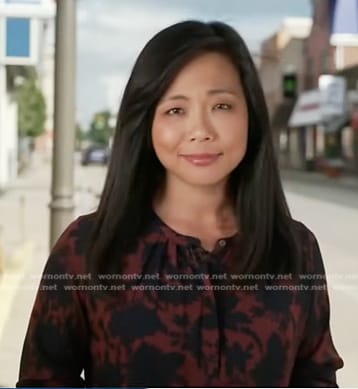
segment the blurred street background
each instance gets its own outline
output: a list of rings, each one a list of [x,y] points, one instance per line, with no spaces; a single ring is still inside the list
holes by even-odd
[[[70,75],[75,81],[73,126],[66,129],[67,143],[74,147],[54,149],[54,143],[59,142],[57,123],[61,113],[60,103],[55,98],[56,35],[55,21],[60,4],[53,0],[0,0],[0,26],[6,33],[0,40],[0,386],[13,387],[16,383],[22,345],[40,277],[51,246],[51,224],[54,218],[50,205],[54,203],[51,191],[59,178],[63,176],[62,166],[67,168],[67,179],[73,179],[71,197],[74,207],[70,219],[95,210],[105,178],[117,113],[123,89],[136,56],[149,38],[161,28],[184,19],[222,20],[236,28],[246,41],[257,65],[269,109],[275,145],[286,194],[294,218],[301,221],[314,232],[319,242],[326,268],[331,306],[331,325],[334,342],[346,365],[338,374],[338,385],[345,387],[358,386],[358,242],[358,0],[302,0],[294,2],[285,0],[218,1],[162,0],[59,0],[77,10],[76,27],[77,36],[72,37],[77,70]],[[57,168],[52,170],[56,158]]]

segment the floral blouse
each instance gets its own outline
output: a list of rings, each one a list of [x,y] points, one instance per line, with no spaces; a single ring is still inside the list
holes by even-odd
[[[337,387],[336,371],[344,365],[332,342],[329,320],[329,303],[321,254],[315,237],[303,224],[292,220],[301,240],[301,253],[305,266],[305,272],[299,281],[287,275],[275,279],[270,275],[255,275],[256,279],[240,286],[230,281],[230,277],[241,277],[226,272],[226,267],[232,257],[234,237],[218,240],[216,247],[210,252],[202,248],[198,239],[180,234],[173,230],[155,215],[139,243],[136,252],[129,255],[126,271],[119,274],[99,275],[95,283],[86,267],[84,252],[93,220],[93,215],[82,216],[72,223],[62,235],[49,256],[38,291],[25,338],[17,387],[43,386],[82,387],[191,387],[269,386],[284,387]]]

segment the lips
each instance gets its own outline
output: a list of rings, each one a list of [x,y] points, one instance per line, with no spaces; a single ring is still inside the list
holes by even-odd
[[[213,163],[220,157],[221,153],[202,153],[200,154],[189,154],[181,155],[182,157],[190,163],[197,166],[207,166],[212,164]]]

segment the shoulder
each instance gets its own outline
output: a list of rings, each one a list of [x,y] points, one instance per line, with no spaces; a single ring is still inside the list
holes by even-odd
[[[322,257],[320,248],[318,240],[315,233],[302,222],[294,219],[291,219],[292,226],[296,239],[299,254],[301,258],[302,263],[304,272],[313,273],[324,273],[324,269]]]
[[[59,238],[52,249],[46,267],[47,271],[51,270],[59,273],[63,272],[74,273],[86,273],[86,263],[85,259],[86,251],[95,217],[94,213],[80,216],[68,225]]]
[[[67,226],[55,244],[52,251],[55,252],[59,251],[68,250],[73,251],[75,255],[80,255],[85,252],[87,243],[94,223],[95,217],[95,213],[84,215],[80,216],[77,218]]]
[[[302,242],[300,243],[305,243],[306,245],[314,242],[318,240],[317,239],[313,231],[302,222],[298,220],[292,219],[291,220],[291,225],[296,237]]]

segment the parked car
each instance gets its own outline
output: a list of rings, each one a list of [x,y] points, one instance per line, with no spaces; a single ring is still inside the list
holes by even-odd
[[[81,164],[84,166],[91,164],[98,164],[105,165],[107,164],[109,160],[110,152],[108,148],[104,147],[97,146],[93,146],[83,151],[82,156]]]

